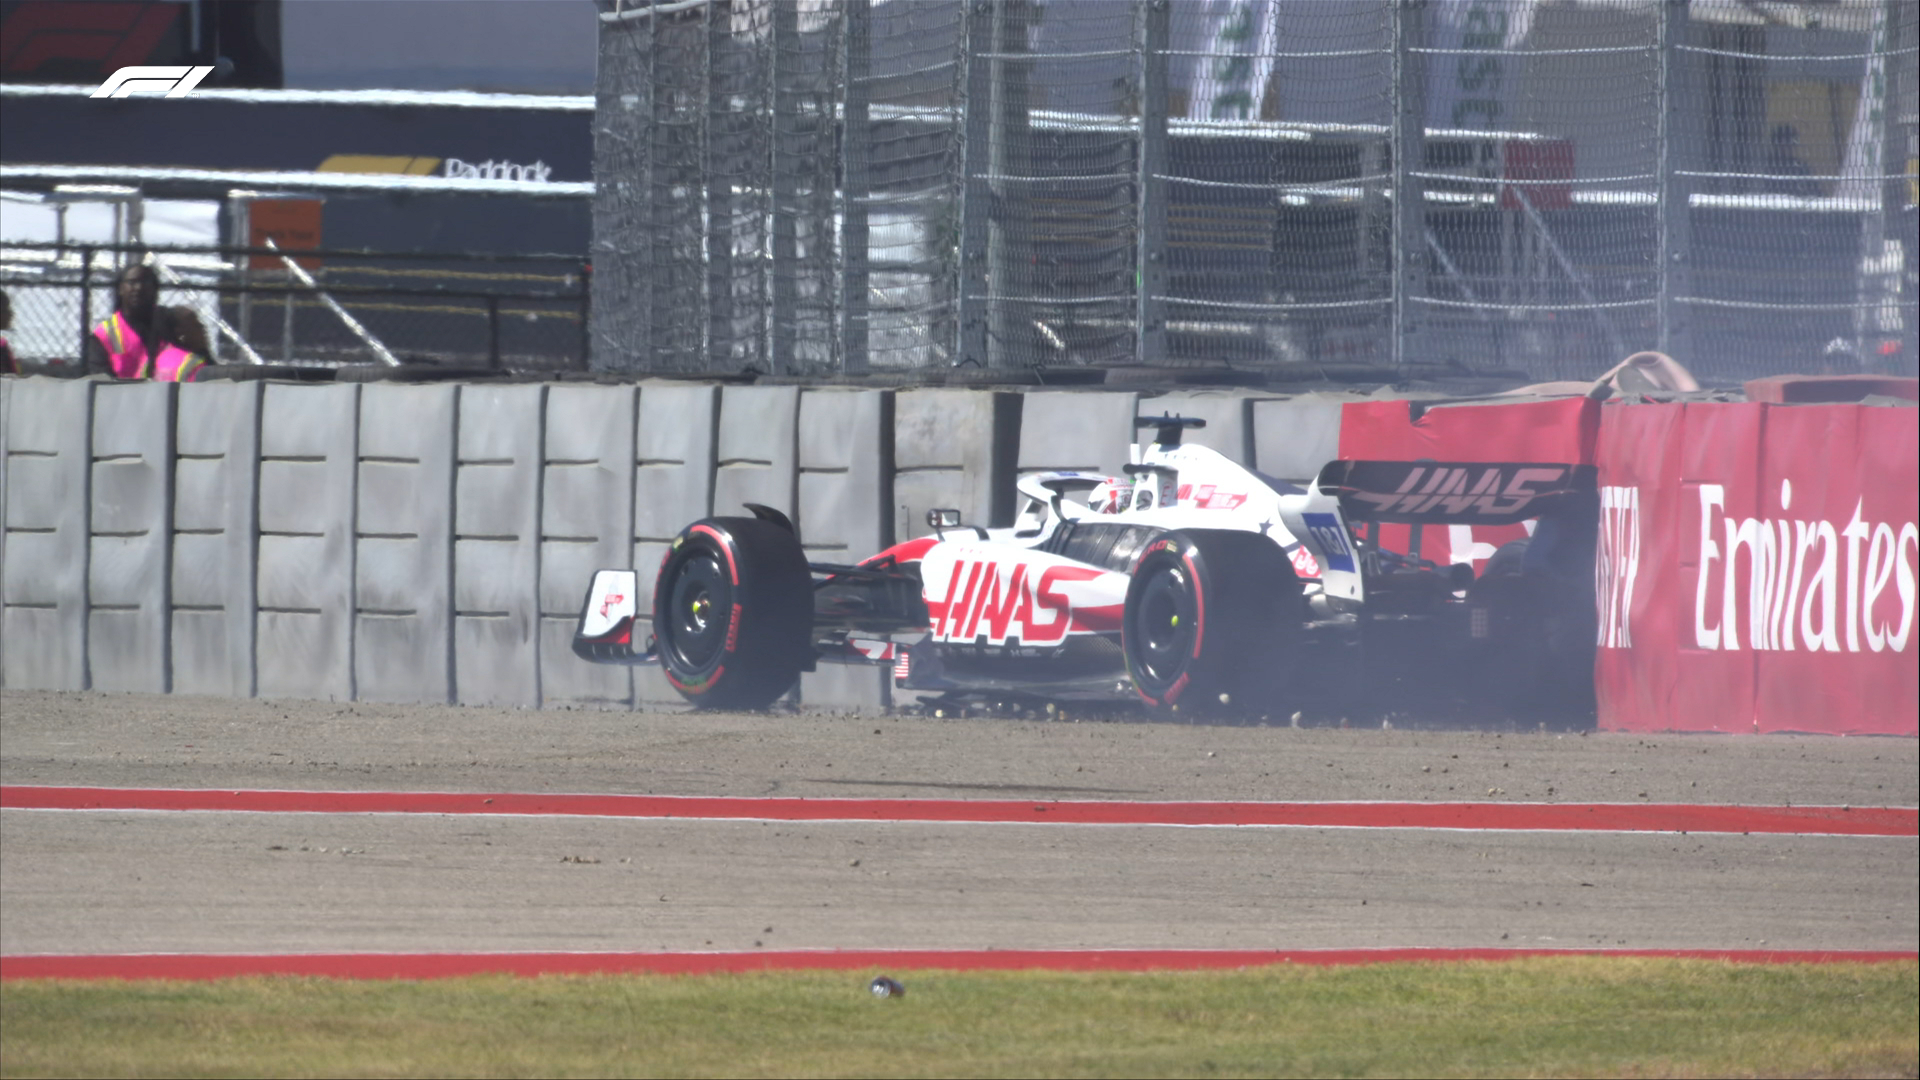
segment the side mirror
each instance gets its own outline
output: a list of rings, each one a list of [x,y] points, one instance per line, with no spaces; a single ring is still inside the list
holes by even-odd
[[[927,510],[926,519],[928,526],[936,530],[944,530],[958,528],[961,524],[961,514],[958,509],[950,508],[936,508]]]

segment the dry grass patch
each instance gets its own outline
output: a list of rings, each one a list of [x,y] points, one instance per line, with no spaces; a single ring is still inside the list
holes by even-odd
[[[0,1075],[232,1076],[1408,1076],[1915,1076],[1920,1070],[1920,965],[1749,965],[1634,958],[1549,958],[1490,963],[1408,963],[1346,968],[1269,967],[1230,972],[1116,974],[893,972],[909,989],[904,999],[876,1000],[864,989],[871,973],[813,972],[715,976],[489,977],[411,982],[252,978],[202,983],[25,981],[0,985]]]

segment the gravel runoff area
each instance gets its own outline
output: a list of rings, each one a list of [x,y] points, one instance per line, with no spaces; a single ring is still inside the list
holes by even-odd
[[[1920,844],[1914,838],[1028,825],[979,825],[6,810],[0,814],[0,953],[743,949],[762,948],[1285,948],[1391,946],[1914,949],[1920,942]],[[1920,745],[1915,739],[1383,730],[777,714],[526,710],[0,691],[0,782],[10,785],[1008,799],[1521,801],[1912,806],[1920,801]]]

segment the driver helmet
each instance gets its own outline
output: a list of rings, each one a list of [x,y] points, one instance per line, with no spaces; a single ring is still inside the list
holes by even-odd
[[[1097,513],[1108,514],[1116,514],[1130,508],[1132,504],[1134,487],[1131,482],[1123,479],[1109,477],[1091,490],[1088,497],[1088,506]]]

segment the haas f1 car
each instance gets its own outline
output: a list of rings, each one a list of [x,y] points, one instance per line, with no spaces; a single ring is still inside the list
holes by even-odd
[[[808,562],[792,521],[773,508],[748,504],[752,516],[712,517],[689,524],[673,542],[656,573],[651,611],[640,611],[637,570],[599,570],[591,583],[572,647],[580,657],[597,663],[659,663],[678,692],[698,707],[762,709],[788,693],[801,673],[823,662],[886,665],[900,690],[961,698],[1070,700],[1136,698],[1160,710],[1266,712],[1288,706],[1332,657],[1367,656],[1360,682],[1380,679],[1375,651],[1427,657],[1430,671],[1483,672],[1468,656],[1490,656],[1527,686],[1559,678],[1590,687],[1593,632],[1592,571],[1597,500],[1592,467],[1550,463],[1330,462],[1305,489],[1261,474],[1181,437],[1202,420],[1167,416],[1137,418],[1153,440],[1134,446],[1123,477],[1057,470],[1019,477],[1020,510],[1009,528],[964,524],[956,510],[929,511],[930,535],[908,540],[852,565]],[[1380,524],[1510,524],[1538,519],[1532,537],[1501,549],[1477,578],[1469,565],[1441,565],[1379,547]]]

